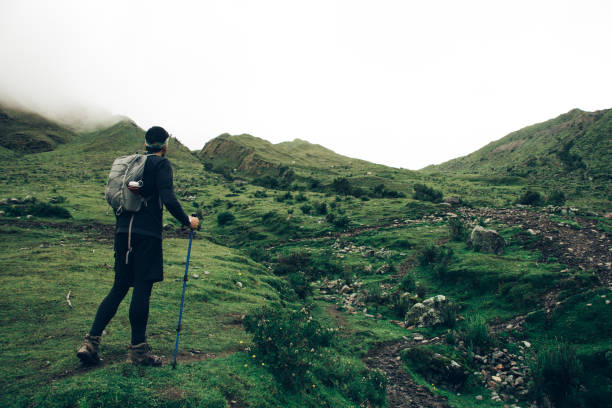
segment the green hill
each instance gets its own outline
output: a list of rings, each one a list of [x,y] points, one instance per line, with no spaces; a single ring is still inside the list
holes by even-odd
[[[58,124],[35,113],[6,107],[0,105],[0,145],[3,149],[0,153],[4,157],[11,155],[7,150],[17,153],[35,153],[53,150],[59,145],[66,143],[75,137],[74,132]]]
[[[440,165],[427,167],[423,170],[431,171],[469,173],[485,175],[512,176],[552,179],[571,177],[611,180],[612,174],[610,167],[612,160],[612,109],[589,112],[574,109],[554,119],[518,130],[466,156],[451,160]]]
[[[164,211],[164,281],[155,284],[146,339],[164,360],[163,368],[134,367],[124,363],[129,335],[129,298],[124,301],[103,337],[100,351],[105,363],[97,368],[82,367],[74,354],[114,278],[113,239],[115,217],[103,197],[109,167],[116,156],[142,151],[144,130],[128,119],[92,132],[77,132],[53,150],[23,155],[3,147],[0,153],[14,156],[0,162],[0,285],[8,295],[0,299],[0,407],[242,407],[263,408],[435,406],[466,407],[534,406],[555,397],[556,406],[604,407],[609,402],[612,343],[610,296],[612,220],[602,214],[612,206],[593,186],[603,186],[595,176],[606,173],[606,153],[587,149],[580,138],[602,147],[607,141],[607,114],[593,120],[585,134],[550,157],[569,163],[554,188],[569,188],[566,207],[515,207],[516,198],[528,189],[548,193],[541,180],[554,180],[543,172],[517,176],[501,172],[408,171],[348,158],[301,140],[275,144],[247,135],[218,137],[195,154],[173,138],[167,155],[175,166],[174,190],[185,211],[200,217],[202,229],[194,234],[176,371],[167,367],[173,355],[189,234]],[[433,327],[421,327],[409,316],[422,304],[445,300],[452,302]],[[488,253],[467,239],[477,225],[500,233],[506,247],[498,253]],[[543,153],[547,126],[535,125],[542,140],[532,146]],[[291,181],[270,187],[256,181],[266,177]],[[464,204],[439,202],[439,195],[460,197]],[[416,182],[421,195],[413,199]]]
[[[369,162],[340,155],[320,145],[298,139],[288,142],[273,144],[263,139],[246,134],[234,136],[223,134],[207,143],[198,155],[208,168],[212,168],[216,171],[228,171],[249,176],[274,175],[280,175],[289,168],[301,175],[311,175],[315,173],[324,177],[329,176],[346,176],[347,172],[352,176],[363,175],[375,172],[388,172],[395,169],[386,166],[378,165]]]

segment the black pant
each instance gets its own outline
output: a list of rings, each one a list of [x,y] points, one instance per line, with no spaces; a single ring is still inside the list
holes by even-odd
[[[145,342],[146,336],[146,328],[148,320],[149,310],[149,303],[153,282],[151,281],[133,282],[134,287],[130,307],[129,314],[132,336],[132,345],[139,344]],[[107,325],[114,316],[119,305],[129,290],[131,282],[127,279],[122,279],[116,276],[114,284],[109,293],[99,306],[94,322],[90,331],[90,335],[95,336],[100,336]]]

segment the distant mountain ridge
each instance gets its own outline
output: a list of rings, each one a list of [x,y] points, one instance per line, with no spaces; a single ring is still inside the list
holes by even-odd
[[[553,119],[523,128],[487,145],[471,154],[437,165],[425,167],[424,171],[431,171],[480,174],[485,175],[512,176],[539,178],[574,177],[584,177],[600,179],[611,179],[612,155],[612,109],[587,112],[578,109],[574,109]]]

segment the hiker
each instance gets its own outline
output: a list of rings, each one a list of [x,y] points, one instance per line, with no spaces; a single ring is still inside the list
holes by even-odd
[[[77,354],[81,361],[88,364],[99,363],[98,349],[103,331],[115,314],[119,305],[127,293],[130,287],[134,287],[129,312],[129,317],[131,328],[131,343],[128,354],[127,363],[158,366],[162,364],[161,358],[151,353],[151,348],[146,342],[146,329],[149,311],[149,301],[153,284],[163,280],[162,238],[162,202],[170,213],[184,225],[193,229],[197,228],[199,222],[198,218],[189,216],[184,212],[173,191],[173,177],[171,163],[164,157],[167,150],[169,135],[162,127],[154,126],[145,133],[145,144],[147,155],[144,169],[142,186],[132,190],[148,199],[138,212],[125,211],[116,216],[116,228],[114,245],[115,255],[115,274],[114,283],[109,293],[99,306],[92,326]]]

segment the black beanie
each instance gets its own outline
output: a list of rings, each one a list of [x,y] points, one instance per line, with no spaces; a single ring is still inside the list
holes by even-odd
[[[153,151],[157,151],[162,150],[163,146],[165,145],[166,141],[169,137],[168,132],[164,128],[157,126],[153,126],[146,132],[145,137],[145,143],[148,149]]]

